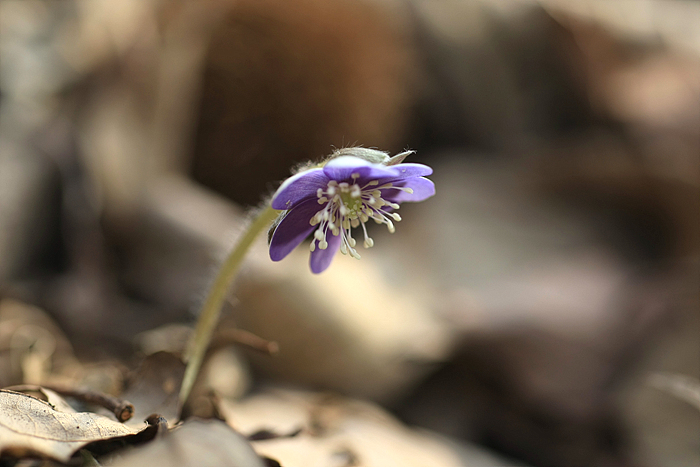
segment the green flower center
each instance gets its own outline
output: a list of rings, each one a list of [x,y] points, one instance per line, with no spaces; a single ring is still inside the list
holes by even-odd
[[[346,216],[351,219],[355,219],[359,218],[361,211],[362,213],[363,202],[361,198],[355,197],[349,192],[345,192],[341,191],[340,195],[340,200],[343,204],[347,211]]]

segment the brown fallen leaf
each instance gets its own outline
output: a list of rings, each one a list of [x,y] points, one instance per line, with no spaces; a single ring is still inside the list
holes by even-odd
[[[311,465],[346,466],[456,467],[464,465],[456,451],[447,443],[428,434],[408,428],[380,407],[371,403],[329,394],[279,389],[269,389],[236,402],[224,399],[220,400],[220,411],[230,425],[245,434],[255,434],[261,430],[268,430],[277,433],[291,433],[302,427],[302,431],[293,437],[278,437],[258,440],[251,443],[259,455],[275,459],[284,467],[306,467]],[[504,462],[485,463],[481,465],[507,466],[512,464]]]
[[[43,310],[13,299],[3,298],[0,302],[0,369],[0,387],[24,383],[41,383],[50,377],[65,377],[73,373],[79,365],[75,358],[71,344],[59,327]]]
[[[679,374],[658,372],[650,375],[648,379],[648,384],[658,389],[674,396],[692,405],[700,410],[700,380],[689,376]]]
[[[75,412],[65,403],[50,404],[32,396],[8,390],[0,390],[0,455],[11,455],[15,457],[34,455],[50,458],[66,463],[77,450],[92,442],[138,434],[139,430],[94,413]],[[61,400],[59,395],[51,394],[51,399],[55,401]]]
[[[255,452],[247,440],[224,423],[216,420],[201,421],[197,420],[191,420],[176,428],[145,446],[131,450],[120,459],[113,463],[111,467],[140,467],[146,465],[150,467],[181,467],[188,466],[211,467],[265,467],[263,461]]]
[[[117,420],[123,423],[132,417],[134,410],[134,405],[127,401],[117,398],[113,396],[86,388],[76,388],[65,386],[54,385],[48,386],[26,385],[18,385],[4,388],[7,390],[30,394],[37,393],[41,395],[40,399],[48,402],[61,412],[75,412],[70,405],[63,400],[63,397],[73,398],[88,404],[94,405],[108,410],[112,412]]]
[[[122,395],[124,399],[132,402],[135,408],[133,416],[126,424],[133,427],[141,425],[144,419],[154,412],[167,419],[171,427],[178,420],[178,393],[184,372],[184,365],[179,357],[174,354],[166,352],[158,352],[146,357],[140,365],[133,379],[126,390]]]

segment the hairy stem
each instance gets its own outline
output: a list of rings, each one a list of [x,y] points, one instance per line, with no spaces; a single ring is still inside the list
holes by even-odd
[[[220,268],[209,291],[199,316],[194,334],[190,342],[185,356],[185,360],[187,365],[179,395],[179,406],[182,407],[188,398],[200,369],[204,356],[209,346],[213,332],[219,320],[220,312],[227,295],[230,284],[235,277],[247,252],[259,233],[269,226],[277,216],[278,212],[270,207],[266,207],[257,215]]]

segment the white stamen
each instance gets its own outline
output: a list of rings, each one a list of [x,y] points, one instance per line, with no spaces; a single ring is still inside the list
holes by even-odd
[[[312,241],[309,247],[312,252],[317,249],[324,250],[328,248],[327,235],[340,236],[340,252],[360,260],[360,254],[356,251],[357,241],[352,235],[352,229],[361,226],[363,230],[364,238],[363,244],[366,249],[374,246],[374,240],[368,235],[365,223],[372,219],[379,224],[386,224],[389,232],[394,233],[395,227],[392,221],[401,221],[401,216],[394,212],[388,212],[382,208],[386,206],[392,209],[398,209],[400,204],[383,199],[383,189],[396,189],[412,193],[411,188],[401,187],[394,187],[391,182],[380,186],[378,180],[369,181],[362,187],[356,182],[360,177],[359,173],[351,173],[352,183],[344,182],[329,181],[325,191],[322,187],[317,190],[318,203],[324,206],[312,217],[310,224],[319,227],[314,231]]]

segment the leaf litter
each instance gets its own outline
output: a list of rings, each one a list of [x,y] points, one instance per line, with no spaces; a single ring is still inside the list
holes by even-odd
[[[35,456],[50,458],[66,463],[79,450],[93,442],[133,436],[142,431],[95,413],[87,412],[75,412],[58,394],[47,391],[53,403],[44,401],[28,394],[2,389],[0,393],[0,455],[9,455],[14,457]]]

